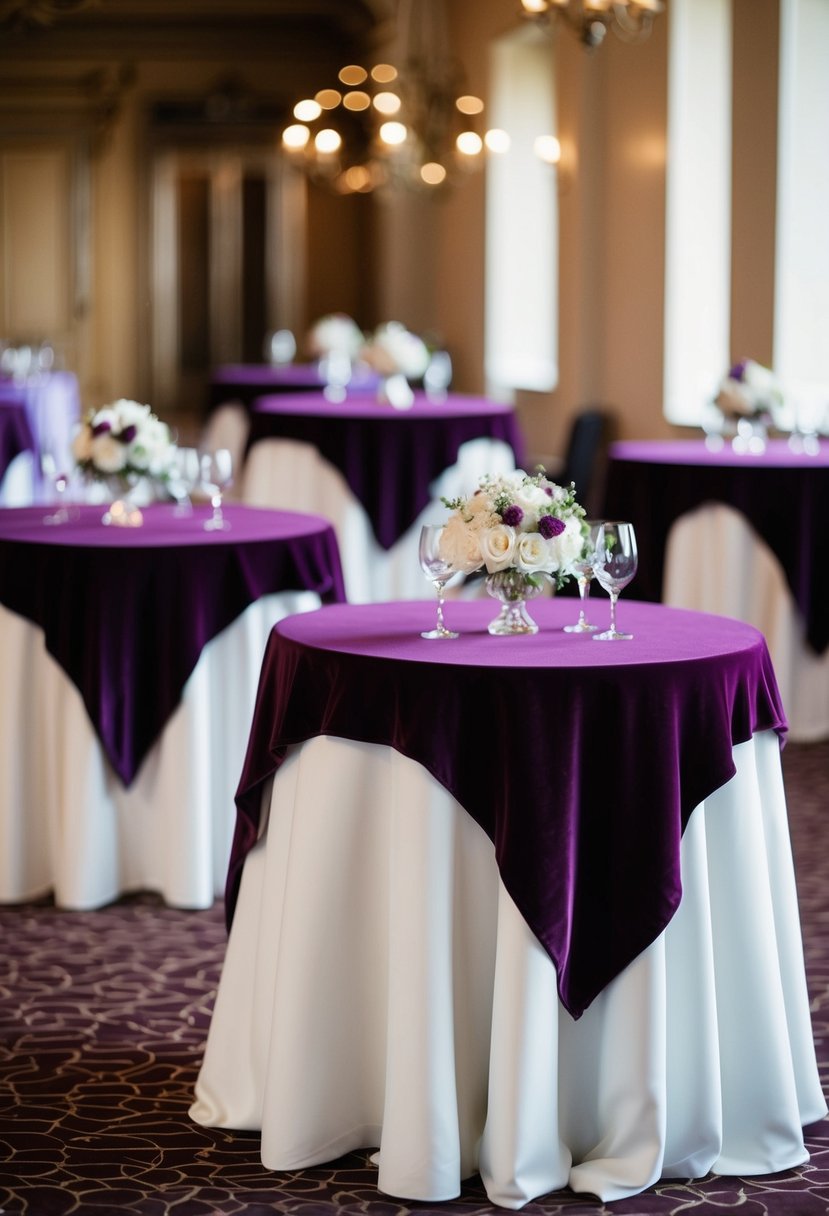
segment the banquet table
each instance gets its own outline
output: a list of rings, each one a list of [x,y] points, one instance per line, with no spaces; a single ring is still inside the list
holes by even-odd
[[[26,409],[25,401],[22,395],[13,398],[7,394],[5,398],[0,399],[0,505],[9,505],[6,500],[10,490],[4,484],[7,473],[17,458],[28,453],[30,460],[36,449],[36,444]]]
[[[212,370],[209,389],[209,409],[213,410],[226,403],[237,401],[249,408],[257,397],[274,393],[319,392],[326,386],[319,367],[319,361],[278,365],[259,363],[221,364]],[[376,373],[366,366],[358,365],[354,370],[352,387],[360,389],[374,387],[378,380]]]
[[[101,507],[71,506],[69,523],[45,525],[43,506],[0,511],[0,655],[4,677],[0,691],[0,901],[21,901],[53,891],[58,905],[79,908],[100,906],[126,891],[144,888],[159,891],[171,905],[208,907],[223,888],[232,832],[233,792],[244,753],[264,646],[272,626],[285,613],[312,609],[345,596],[334,530],[320,517],[227,505],[225,531],[206,531],[207,506],[185,514],[171,504],[146,507],[142,527],[103,526]]]
[[[825,522],[829,517],[829,442],[822,442],[816,454],[793,451],[784,440],[772,440],[763,453],[735,453],[729,446],[710,452],[703,440],[617,442],[609,448],[604,516],[628,519],[635,524],[639,550],[636,597],[735,616],[761,629],[768,642],[793,739],[807,741],[829,737],[829,580],[823,555]]]
[[[256,504],[316,510],[332,520],[338,535],[349,601],[356,602],[423,597],[425,584],[418,560],[419,533],[423,524],[444,521],[448,512],[440,500],[472,492],[483,474],[508,472],[523,462],[523,440],[514,407],[475,396],[451,393],[440,403],[416,392],[413,407],[401,410],[380,402],[372,392],[350,392],[345,402],[328,402],[320,393],[262,396],[252,404],[247,454],[242,483],[242,500]]]
[[[63,473],[74,467],[70,452],[74,429],[80,417],[80,397],[78,381],[73,372],[61,371],[41,372],[26,378],[0,377],[0,412],[5,405],[23,406],[32,442],[22,453],[26,466],[16,469],[16,486],[7,486],[3,505],[22,505],[47,497],[40,468],[39,456],[43,453],[50,453]],[[25,456],[31,451],[31,459]]]
[[[463,1178],[479,1171],[491,1202],[512,1209],[564,1186],[609,1201],[638,1193],[662,1177],[778,1172],[807,1161],[802,1128],[826,1114],[815,1060],[780,762],[786,725],[765,640],[753,627],[727,618],[623,600],[620,610],[634,640],[610,645],[565,632],[573,601],[535,601],[538,635],[494,639],[486,630],[492,604],[457,601],[446,608],[458,640],[436,643],[419,637],[432,620],[432,604],[336,605],[279,623],[270,634],[237,801],[238,813],[226,893],[231,933],[191,1115],[200,1125],[260,1131],[262,1161],[270,1170],[302,1169],[359,1148],[375,1148],[380,1191],[423,1202],[455,1198]]]

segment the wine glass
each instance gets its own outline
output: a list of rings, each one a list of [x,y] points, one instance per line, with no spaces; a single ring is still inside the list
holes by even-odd
[[[599,530],[603,521],[585,519],[584,524],[588,531],[583,538],[582,556],[573,564],[576,571],[580,602],[579,616],[577,623],[564,626],[563,630],[568,633],[579,634],[593,632],[599,627],[587,621],[585,609],[590,590],[590,583],[593,577],[593,564]]]
[[[48,525],[61,525],[69,522],[70,514],[66,505],[69,482],[69,475],[62,467],[63,462],[57,459],[54,453],[50,451],[44,451],[40,458],[42,474],[53,485],[56,504],[56,510],[43,517],[43,522]]]
[[[191,495],[199,482],[201,465],[199,452],[196,448],[176,446],[173,457],[168,487],[176,503],[175,512],[177,516],[192,514],[192,504]]]
[[[213,514],[203,525],[205,530],[228,530],[231,526],[222,514],[222,500],[224,491],[232,485],[232,456],[230,450],[223,448],[201,455],[201,481],[209,496]]]
[[[432,355],[423,377],[424,389],[429,400],[437,402],[445,402],[452,379],[452,365],[451,358],[448,352],[444,350],[437,350]]]
[[[444,525],[426,525],[421,528],[419,547],[419,557],[421,568],[434,587],[437,595],[437,615],[436,626],[433,630],[421,633],[422,638],[431,639],[458,638],[458,634],[446,628],[443,617],[444,587],[456,572],[453,566],[440,552],[440,543]]]
[[[611,641],[632,639],[632,634],[619,632],[616,627],[616,603],[621,591],[633,578],[637,570],[638,558],[634,526],[628,522],[603,521],[598,529],[593,565],[593,574],[604,589],[609,593],[611,602],[610,627],[607,631],[593,634],[593,640]]]

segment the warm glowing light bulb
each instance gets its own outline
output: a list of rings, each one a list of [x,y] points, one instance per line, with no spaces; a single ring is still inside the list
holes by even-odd
[[[364,165],[356,165],[348,168],[344,175],[345,181],[349,190],[356,192],[362,192],[369,191],[372,187],[372,180],[370,170]]]
[[[336,152],[340,147],[342,143],[342,139],[338,132],[331,128],[326,128],[319,131],[314,138],[314,144],[317,151],[321,154],[331,154]]]
[[[361,84],[367,79],[368,73],[364,68],[358,65],[347,65],[341,69],[338,75],[339,80],[344,84],[348,86],[355,86]]]
[[[505,130],[494,128],[487,131],[484,136],[484,141],[488,150],[494,153],[499,154],[507,152],[511,145],[511,140],[509,135]]]
[[[378,92],[373,99],[373,105],[378,112],[385,115],[392,115],[398,113],[401,107],[401,101],[397,94],[390,92]]]
[[[406,140],[408,133],[406,126],[402,122],[390,121],[382,124],[379,130],[379,134],[382,141],[387,144],[394,146],[402,144]]]
[[[427,162],[420,168],[420,176],[424,183],[428,185],[439,185],[446,179],[447,173],[445,167],[436,162]]]
[[[285,147],[292,150],[298,150],[304,148],[307,144],[310,137],[310,131],[308,127],[302,124],[292,124],[284,129],[282,136],[282,142]]]
[[[369,107],[371,99],[366,92],[359,90],[354,90],[345,94],[343,98],[343,104],[345,108],[351,111],[360,111],[365,110]]]
[[[479,154],[483,146],[483,142],[481,138],[477,133],[470,131],[464,131],[459,134],[456,140],[456,147],[463,155],[472,156]]]
[[[382,63],[374,66],[371,70],[371,77],[378,83],[389,83],[397,78],[397,69],[389,64]]]
[[[301,122],[311,122],[318,118],[321,112],[321,107],[317,101],[310,99],[303,99],[296,104],[293,109],[293,115]]]
[[[479,98],[472,95],[464,95],[457,98],[455,104],[457,109],[464,114],[471,115],[481,113],[484,108],[484,102]]]
[[[548,6],[548,0],[521,0],[524,10],[529,13],[534,14],[538,14],[546,12]]]
[[[315,95],[315,99],[320,106],[324,109],[333,109],[341,102],[341,94],[338,90],[332,89],[324,89],[319,91]]]
[[[533,147],[536,155],[542,160],[549,164],[554,165],[560,161],[561,155],[561,148],[559,140],[555,137],[550,135],[540,135],[534,141]]]

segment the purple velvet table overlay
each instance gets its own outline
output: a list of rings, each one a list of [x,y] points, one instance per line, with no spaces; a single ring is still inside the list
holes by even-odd
[[[24,451],[36,451],[36,444],[27,413],[23,397],[14,398],[8,395],[0,398],[0,482],[14,459]]]
[[[291,439],[312,444],[329,463],[338,468],[369,517],[377,542],[387,550],[393,547],[431,501],[430,487],[439,475],[456,463],[461,445],[478,437],[502,441],[510,446],[520,467],[524,456],[522,438],[514,407],[471,396],[450,393],[445,402],[433,402],[419,392],[411,409],[399,410],[378,401],[372,393],[353,393],[342,403],[330,403],[320,394],[260,397],[252,407],[248,447],[265,438]]]
[[[210,383],[209,406],[211,410],[224,403],[231,401],[239,401],[248,408],[256,398],[264,394],[307,392],[320,392],[325,386],[317,362],[272,366],[268,364],[234,364],[220,365],[213,370]],[[369,388],[379,383],[379,377],[370,369],[366,367],[355,369],[352,389]]]
[[[390,746],[421,764],[450,792],[491,838],[504,885],[556,966],[561,1002],[577,1018],[603,988],[664,930],[681,900],[679,840],[693,808],[734,775],[733,747],[762,729],[787,730],[768,649],[759,631],[726,618],[621,599],[619,620],[636,635],[630,643],[607,644],[561,631],[575,611],[571,600],[535,600],[532,611],[541,628],[536,636],[497,638],[485,632],[495,603],[454,601],[446,605],[447,622],[462,634],[455,642],[424,641],[418,634],[434,622],[434,604],[425,602],[330,607],[276,624],[266,651],[245,764],[237,792],[237,821],[227,887],[227,916],[231,919],[245,856],[257,838],[263,784],[279,768],[289,746],[323,734]],[[600,623],[608,606],[597,599],[594,610]]]
[[[231,528],[223,532],[203,530],[210,509],[197,506],[190,517],[176,517],[173,507],[161,504],[144,509],[145,524],[141,528],[105,527],[101,522],[103,507],[73,507],[74,520],[66,525],[43,525],[43,507],[7,509],[0,513],[0,603],[43,629],[46,647],[78,689],[109,761],[127,787],[177,705],[205,645],[261,596],[286,590],[315,590],[326,603],[346,599],[338,549],[333,528],[322,517],[229,505],[223,509]]]
[[[826,522],[829,518],[829,443],[823,442],[817,455],[793,452],[785,440],[772,441],[763,454],[738,454],[729,447],[711,453],[703,441],[620,442],[610,446],[604,509],[605,517],[629,519],[636,528],[639,552],[636,595],[653,602],[661,599],[666,543],[672,525],[680,516],[707,503],[723,503],[741,512],[779,560],[805,625],[807,642],[818,655],[829,645],[829,569],[824,557]],[[717,568],[712,554],[712,574]]]

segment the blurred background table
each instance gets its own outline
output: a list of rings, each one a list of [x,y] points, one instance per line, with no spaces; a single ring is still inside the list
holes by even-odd
[[[576,608],[571,600],[540,600],[532,607],[542,629],[535,637],[492,638],[485,630],[495,605],[478,601],[449,604],[446,619],[462,635],[452,643],[425,642],[419,632],[433,620],[431,604],[342,605],[278,623],[268,644],[243,776],[227,896],[235,917],[191,1117],[205,1125],[261,1131],[262,1163],[274,1170],[305,1168],[358,1148],[379,1146],[379,1189],[427,1203],[458,1196],[461,1179],[479,1170],[491,1202],[513,1208],[563,1186],[612,1200],[639,1192],[661,1177],[777,1172],[805,1161],[802,1127],[826,1112],[815,1061],[780,763],[780,738],[785,726],[766,645],[758,631],[740,622],[624,600],[619,609],[635,640],[614,646],[563,633]]]
[[[345,402],[331,403],[320,393],[265,396],[251,406],[248,446],[241,487],[242,500],[253,504],[316,511],[331,520],[337,532],[349,601],[364,602],[395,598],[421,598],[429,592],[418,562],[419,533],[423,524],[444,521],[448,512],[440,500],[472,492],[483,474],[510,471],[523,462],[523,441],[514,407],[476,397],[450,393],[444,402],[435,402],[418,392],[413,407],[402,410],[378,401],[375,394],[350,392]]]
[[[18,458],[22,456],[27,460],[27,479],[29,484],[28,495],[31,502],[31,462],[36,452],[36,444],[22,394],[16,397],[7,393],[0,397],[0,506],[22,505],[14,500],[22,497],[17,484],[19,479],[16,473]],[[8,485],[6,479],[8,473]]]
[[[826,522],[829,518],[829,443],[822,442],[816,455],[793,451],[784,440],[771,441],[762,454],[736,453],[729,446],[711,452],[702,441],[625,441],[610,445],[603,515],[635,523],[639,548],[639,568],[634,587],[638,598],[734,616],[758,627],[767,639],[794,740],[807,741],[829,737],[829,568],[825,562]]]
[[[42,507],[0,511],[0,811],[0,901],[20,901],[53,891],[58,905],[80,908],[100,906],[126,891],[144,888],[160,892],[171,905],[208,907],[224,885],[233,821],[233,796],[242,764],[263,651],[272,625],[283,615],[344,597],[334,530],[321,518],[227,505],[228,531],[205,531],[206,507],[180,517],[171,505],[145,508],[143,527],[104,527],[101,507],[73,507],[69,524],[45,526]]]
[[[78,379],[73,372],[66,371],[37,372],[26,378],[0,377],[0,411],[6,403],[18,407],[22,402],[33,444],[20,453],[4,479],[2,505],[12,506],[23,505],[45,498],[40,458],[44,455],[52,456],[58,472],[68,473],[74,465],[70,452],[72,438],[81,413]]]

